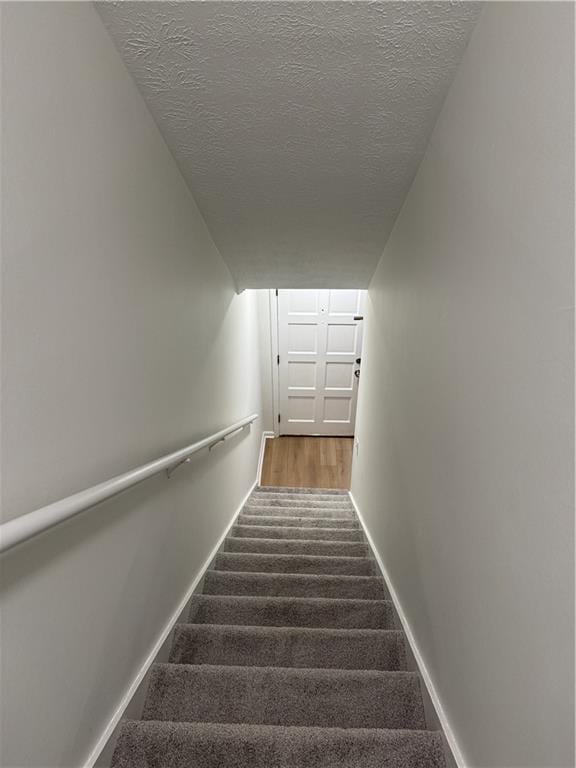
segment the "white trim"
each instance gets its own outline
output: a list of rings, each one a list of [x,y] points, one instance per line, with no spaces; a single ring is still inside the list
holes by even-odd
[[[256,483],[261,486],[261,481],[263,465],[264,458],[265,452],[266,440],[276,437],[273,431],[264,430],[261,434],[261,441],[258,464],[257,474],[257,478]]]
[[[348,493],[370,547],[386,584],[392,601],[406,637],[427,692],[445,737],[449,749],[458,768],[468,768],[452,727],[443,706],[405,613],[388,571],[375,545],[371,535],[351,491]]]
[[[126,709],[149,670],[181,615],[197,589],[214,558],[218,552],[235,521],[259,481],[255,480],[237,508],[227,526],[192,582],[186,593],[164,627],[157,640],[132,681],[107,725],[89,754],[82,768],[92,768],[101,754],[122,718]]]
[[[272,365],[272,393],[273,415],[273,424],[274,436],[278,437],[280,433],[278,418],[280,405],[279,392],[279,373],[277,361],[277,357],[279,353],[278,328],[278,298],[276,295],[276,289],[269,289],[270,323],[271,357]]]

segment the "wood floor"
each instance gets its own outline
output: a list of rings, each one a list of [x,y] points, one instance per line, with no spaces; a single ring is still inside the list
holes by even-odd
[[[327,437],[284,436],[266,440],[266,444],[261,481],[261,485],[274,486],[313,487],[339,489],[349,489],[350,483],[353,442],[353,437]]]

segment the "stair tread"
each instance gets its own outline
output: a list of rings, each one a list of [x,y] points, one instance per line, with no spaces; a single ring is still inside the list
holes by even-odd
[[[204,590],[208,594],[255,594],[328,597],[332,596],[381,599],[385,597],[383,583],[380,578],[371,576],[325,575],[311,574],[292,574],[222,571],[209,570],[206,574]]]
[[[444,762],[440,732],[434,731],[390,729],[354,729],[242,724],[127,720],[123,723],[113,759],[113,768],[128,768],[135,766],[186,768],[291,768],[298,766],[310,768],[443,768]]]
[[[261,634],[269,636],[282,636],[286,637],[297,635],[312,637],[353,639],[357,638],[378,639],[385,640],[393,637],[397,639],[403,637],[402,630],[362,628],[328,628],[306,627],[289,627],[281,626],[265,627],[254,625],[208,624],[197,624],[190,622],[182,622],[175,625],[175,629],[197,632],[201,634],[213,634],[230,633],[242,635],[248,635]]]
[[[243,626],[239,625],[193,624],[177,624],[169,661],[173,663],[322,668],[392,670],[406,670],[406,658],[403,634],[397,630]]]
[[[308,517],[297,515],[253,515],[245,512],[241,512],[237,519],[237,524],[244,525],[253,525],[279,527],[307,527],[330,528],[343,528],[351,530],[360,530],[359,522],[353,518],[338,518]]]
[[[425,729],[425,721],[417,674],[412,672],[360,670],[171,664],[154,664],[142,719],[218,722],[259,723],[273,725],[314,725],[324,727],[352,727]]]
[[[329,508],[338,509],[343,508],[347,510],[355,511],[354,506],[349,498],[337,496],[294,494],[288,494],[254,493],[248,499],[246,503],[255,505],[272,506],[292,505],[297,506],[325,506]]]
[[[346,501],[299,501],[292,498],[288,499],[266,499],[250,497],[244,506],[256,509],[266,508],[275,509],[312,509],[314,510],[325,509],[331,512],[346,512],[351,514],[355,514],[353,505]]]
[[[319,517],[341,519],[355,519],[355,514],[353,510],[349,509],[336,509],[328,507],[319,507],[284,505],[280,506],[272,505],[255,505],[248,503],[242,508],[245,513],[253,515],[258,514],[286,516],[315,517]]]
[[[374,560],[366,557],[356,557],[294,554],[276,554],[233,552],[221,552],[215,557],[214,569],[220,571],[248,571],[255,572],[329,574],[358,575],[369,576],[374,575]]]
[[[294,494],[287,495],[273,494],[253,494],[249,497],[248,504],[255,504],[270,505],[274,506],[278,505],[313,506],[311,507],[324,506],[334,508],[344,508],[352,510],[354,509],[350,500],[344,497],[331,496],[309,495],[300,494],[299,496]]]
[[[245,536],[252,538],[256,537],[269,538],[291,538],[348,541],[364,541],[363,534],[359,528],[332,528],[291,526],[253,525],[235,525],[231,531],[232,537]]]
[[[348,542],[326,541],[319,540],[311,541],[300,539],[270,539],[239,537],[238,538],[230,536],[225,540],[225,551],[236,552],[242,551],[247,552],[260,552],[272,554],[324,554],[332,556],[365,557],[369,554],[368,545],[361,542]]]
[[[223,595],[198,595],[193,598],[188,621],[214,623],[225,616],[227,623],[267,626],[295,626],[352,628],[357,627],[380,628],[394,628],[394,615],[392,602],[388,600],[375,600],[315,597]]]
[[[257,486],[252,493],[258,493],[263,492],[268,493],[272,492],[277,493],[305,494],[318,495],[335,495],[349,497],[349,491],[342,489],[320,488],[297,487],[287,486]]]

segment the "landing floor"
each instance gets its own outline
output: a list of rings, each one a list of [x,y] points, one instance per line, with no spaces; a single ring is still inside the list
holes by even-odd
[[[267,440],[263,466],[261,484],[269,486],[317,487],[339,489],[349,489],[350,483],[353,443],[353,437],[329,437],[284,436]]]

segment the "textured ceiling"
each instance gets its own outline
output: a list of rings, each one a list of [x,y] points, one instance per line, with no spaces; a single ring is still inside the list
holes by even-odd
[[[175,157],[219,249],[240,287],[367,287],[422,155],[433,125],[480,8],[469,2],[290,2],[276,1],[189,2],[114,2],[98,4],[99,11]]]

